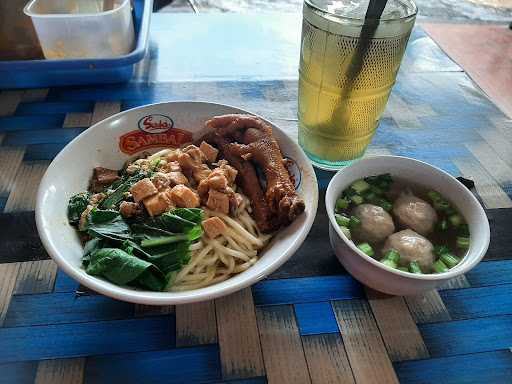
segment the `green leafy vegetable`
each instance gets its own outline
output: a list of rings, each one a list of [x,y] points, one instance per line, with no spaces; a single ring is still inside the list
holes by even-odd
[[[91,254],[103,247],[104,240],[97,238],[93,238],[85,243],[83,252],[82,263],[86,266],[89,262]]]
[[[91,255],[89,263],[85,271],[92,275],[97,275],[105,277],[110,281],[116,284],[123,285],[134,283],[153,290],[162,290],[166,284],[166,279],[164,274],[150,262],[143,260],[120,249],[114,248],[102,248]]]
[[[69,199],[67,212],[68,220],[71,225],[77,225],[79,221],[82,214],[85,210],[87,208],[90,197],[90,193],[86,192],[82,192],[74,195]]]
[[[108,209],[112,208],[122,200],[126,192],[129,192],[130,188],[137,182],[149,176],[146,172],[141,172],[128,178],[116,187],[112,192],[108,193],[108,195],[101,203],[100,207],[104,209]]]
[[[121,216],[116,212],[106,211],[96,211],[92,210],[87,228],[87,233],[93,237],[114,240],[126,240],[131,238],[131,232],[129,226]]]

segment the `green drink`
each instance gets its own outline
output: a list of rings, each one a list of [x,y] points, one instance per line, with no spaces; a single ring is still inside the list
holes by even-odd
[[[379,22],[373,23],[377,26],[370,39],[361,43],[361,36],[368,0],[305,0],[304,8],[299,78],[299,143],[316,166],[328,169],[335,169],[347,164],[363,155],[376,130],[396,77],[415,19],[416,7],[411,0],[389,0]]]

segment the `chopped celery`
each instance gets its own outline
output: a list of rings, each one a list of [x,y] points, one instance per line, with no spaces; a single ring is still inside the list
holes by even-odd
[[[440,256],[440,260],[449,268],[453,268],[455,266],[460,262],[460,258],[459,258],[454,255],[450,253],[445,253]]]
[[[362,252],[371,257],[372,256],[374,255],[374,251],[372,247],[367,243],[362,243],[356,246],[362,251]]]
[[[377,205],[378,205],[384,209],[385,211],[390,212],[393,208],[393,207],[392,203],[385,199],[382,198],[377,201]]]
[[[419,265],[416,261],[411,261],[409,264],[409,272],[416,274],[422,274],[422,271]]]
[[[448,222],[447,220],[443,218],[436,224],[437,230],[445,232],[448,228]]]
[[[397,268],[397,263],[392,260],[388,259],[382,259],[380,262],[385,265],[391,268]]]
[[[379,187],[375,185],[371,185],[370,189],[374,194],[378,195],[382,195],[384,193],[383,189],[382,189]]]
[[[436,202],[434,201],[440,200],[442,199],[442,195],[436,191],[429,191],[427,194],[431,201]]]
[[[436,273],[440,273],[447,272],[449,269],[443,262],[441,259],[439,259],[433,263],[433,268]]]
[[[409,272],[409,269],[406,267],[398,267],[397,269],[404,272]]]
[[[388,250],[384,256],[384,259],[388,259],[393,261],[396,263],[398,263],[400,259],[400,255],[396,250],[392,249]]]
[[[469,237],[470,233],[469,232],[469,226],[467,224],[463,224],[459,226],[458,231],[458,235],[466,237]]]
[[[363,204],[364,200],[361,196],[356,194],[351,197],[352,202],[357,205]]]
[[[346,228],[348,227],[341,226],[340,228],[341,230],[350,241],[351,238],[351,234],[350,229]]]
[[[433,202],[434,209],[437,211],[443,212],[450,208],[451,208],[450,203],[445,200],[441,199],[440,199]]]
[[[378,197],[377,196],[374,192],[370,191],[363,195],[363,197],[366,203],[367,202],[372,203],[376,201]]]
[[[384,264],[392,268],[397,268],[399,260],[400,260],[400,256],[398,252],[392,249],[388,251],[380,261]]]
[[[459,248],[464,249],[468,249],[470,244],[470,240],[469,237],[465,237],[459,236],[456,239],[456,246]]]
[[[458,214],[454,214],[448,217],[451,225],[454,227],[458,227],[463,224],[464,224],[464,221],[462,217]]]
[[[450,253],[450,249],[446,246],[444,245],[437,245],[439,246],[434,246],[434,254],[438,256],[440,256],[443,254]]]
[[[338,198],[336,201],[335,208],[336,212],[339,212],[349,207],[350,202],[346,199],[344,198]]]
[[[370,184],[365,181],[366,180],[361,179],[356,181],[351,185],[351,188],[357,192],[359,194],[363,193],[364,192],[370,188]]]
[[[335,218],[338,225],[344,227],[348,227],[348,226],[350,222],[350,218],[344,215],[336,214],[335,213]]]

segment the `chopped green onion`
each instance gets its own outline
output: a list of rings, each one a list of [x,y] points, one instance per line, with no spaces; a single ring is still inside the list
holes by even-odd
[[[381,181],[385,181],[389,183],[391,183],[393,180],[391,174],[387,173],[379,175],[378,174],[378,179]]]
[[[350,202],[347,199],[343,198],[339,198],[336,200],[335,209],[337,213],[338,211],[338,213],[345,209],[349,207]]]
[[[386,181],[381,181],[376,185],[379,185],[377,186],[385,191],[388,191],[390,187],[391,183]]]
[[[438,246],[434,246],[434,254],[438,256],[441,256],[442,254],[451,253],[450,248],[444,245],[436,245]]]
[[[449,269],[443,262],[441,259],[439,259],[433,263],[433,268],[436,273],[440,273],[447,272]]]
[[[159,165],[161,162],[161,158],[159,157],[157,158],[152,160],[151,163],[151,168],[152,170],[156,170],[156,169]]]
[[[440,256],[440,260],[449,268],[453,268],[455,266],[460,262],[460,258],[457,257],[450,253],[445,253]]]
[[[376,182],[377,184],[379,180],[378,176],[367,176],[369,177],[365,177],[364,180],[365,181],[371,185],[376,185]]]
[[[392,203],[385,199],[382,198],[378,200],[377,205],[378,205],[384,209],[385,211],[390,212],[393,208],[393,207]]]
[[[392,260],[386,259],[382,259],[380,262],[385,265],[391,268],[397,268],[397,264]]]
[[[457,214],[457,211],[451,206],[450,206],[444,210],[444,212],[447,216],[451,216],[452,215]]]
[[[437,211],[439,211],[443,212],[450,208],[450,203],[447,201],[443,199],[440,199],[433,202],[434,209]]]
[[[401,266],[403,267],[398,267],[397,269],[404,272],[409,272],[409,269],[406,267],[405,267]]]
[[[396,250],[392,249],[391,249],[385,253],[384,258],[384,259],[388,259],[393,261],[396,263],[398,263],[400,259],[400,255]]]
[[[448,221],[444,218],[438,222],[436,226],[439,231],[443,231],[443,232],[447,230],[448,228]]]
[[[383,189],[382,189],[379,187],[375,185],[371,185],[370,189],[374,194],[378,195],[382,195],[384,193]]]
[[[341,230],[350,241],[351,238],[351,233],[349,228],[342,226],[340,228]]]
[[[467,224],[463,224],[459,226],[458,231],[458,235],[466,237],[469,237],[470,233],[469,232],[469,226]]]
[[[422,274],[422,271],[419,265],[416,261],[411,261],[409,264],[409,272],[416,274]]]
[[[372,247],[367,243],[362,243],[356,246],[364,253],[371,257],[374,255],[374,251]]]
[[[470,240],[469,237],[465,237],[459,236],[456,239],[456,246],[459,248],[464,249],[468,249],[470,244]]]
[[[442,199],[442,195],[439,192],[435,191],[429,191],[427,194],[427,195],[433,203],[434,202]]]
[[[361,179],[356,181],[351,185],[351,188],[357,192],[359,194],[363,193],[364,192],[370,188],[370,184],[365,181],[366,180]]]
[[[362,197],[359,195],[355,195],[351,197],[351,199],[354,204],[359,205],[363,203],[364,201],[363,197]]]
[[[376,201],[378,197],[377,196],[374,192],[370,191],[363,195],[364,200],[367,202],[372,203]]]
[[[350,229],[354,229],[355,228],[361,224],[361,220],[356,216],[351,216],[350,218],[349,227]]]
[[[357,194],[357,192],[356,191],[349,187],[350,188],[345,189],[342,194],[342,197],[345,198],[349,199],[353,196]]]
[[[400,256],[398,252],[392,249],[390,249],[384,256],[380,261],[384,264],[392,268],[397,268],[399,260],[400,260]]]
[[[344,227],[348,227],[348,226],[350,222],[350,218],[344,215],[336,214],[335,213],[335,218],[338,225]]]
[[[459,214],[454,214],[449,217],[450,224],[454,227],[457,227],[463,224],[464,224],[464,220],[462,218]]]

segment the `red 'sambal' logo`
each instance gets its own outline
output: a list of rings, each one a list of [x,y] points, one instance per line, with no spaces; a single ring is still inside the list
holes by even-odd
[[[164,115],[156,114],[146,116],[139,120],[138,126],[140,130],[151,134],[158,133],[162,133],[167,131],[173,128],[174,124],[173,120],[169,117]]]
[[[184,144],[192,141],[192,133],[186,130],[174,128],[174,122],[170,117],[162,115],[155,114],[146,116],[139,120],[138,126],[139,130],[131,131],[121,136],[119,140],[119,147],[121,151],[127,154],[132,155],[150,148],[174,147],[176,148],[180,147]]]

